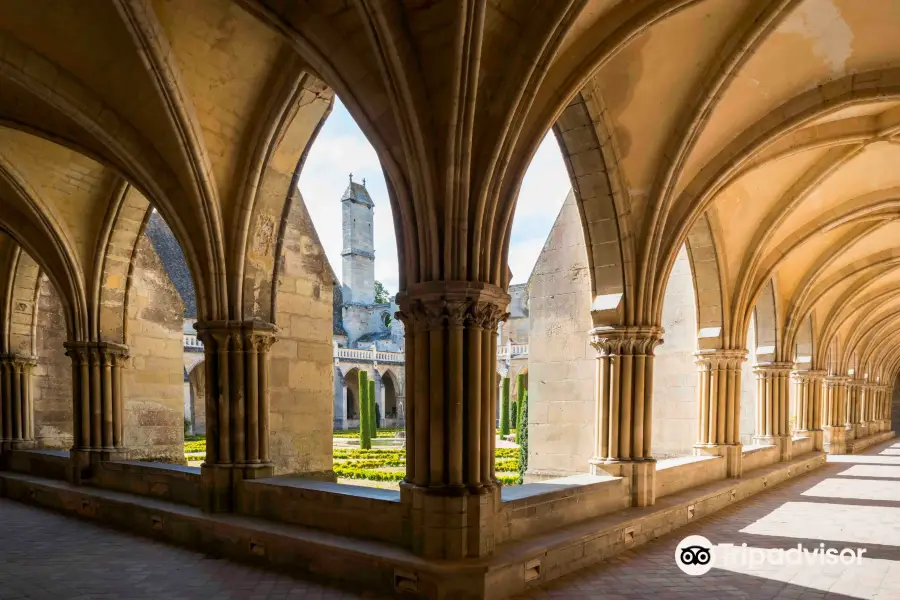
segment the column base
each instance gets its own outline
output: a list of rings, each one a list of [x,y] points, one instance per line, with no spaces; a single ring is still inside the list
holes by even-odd
[[[404,524],[404,537],[408,546],[417,554],[426,558],[445,559],[478,558],[492,554],[495,546],[494,531],[494,518],[500,507],[500,488],[495,485],[472,488],[461,486],[424,487],[401,482],[400,487]]]
[[[739,443],[735,444],[695,444],[693,447],[693,452],[695,456],[723,456],[726,460],[726,476],[730,478],[740,478],[742,475],[742,445]]]
[[[846,440],[851,441],[856,439],[860,437],[858,429],[858,424],[850,423],[845,424],[846,434]]]
[[[103,462],[128,460],[127,450],[122,448],[78,449],[72,448],[70,454],[69,481],[75,485],[80,485],[87,481],[93,476],[93,471],[96,464]]]
[[[631,505],[636,507],[649,506],[655,504],[655,486],[656,460],[652,458],[636,460],[614,460],[594,459],[590,461],[592,475],[607,474],[628,479],[631,499]]]
[[[773,445],[778,447],[779,451],[779,460],[783,462],[791,460],[792,458],[793,439],[791,435],[783,436],[754,436],[753,440],[755,444],[764,445]]]
[[[270,463],[263,463],[251,465],[209,465],[204,462],[201,466],[201,482],[202,490],[201,494],[202,510],[209,512],[231,512],[241,510],[239,489],[242,481],[265,478],[274,476],[274,465]]]
[[[846,454],[847,449],[846,438],[847,431],[844,425],[839,426],[827,426],[823,427],[824,439],[823,449],[827,454]]]

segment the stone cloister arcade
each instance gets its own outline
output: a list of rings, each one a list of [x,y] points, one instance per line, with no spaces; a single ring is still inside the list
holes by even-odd
[[[900,270],[897,256],[900,135],[900,5],[890,0],[600,0],[520,1],[112,0],[10,0],[0,5],[0,328],[3,495],[81,514],[169,540],[357,581],[379,591],[409,591],[431,597],[503,597],[620,551],[825,462],[823,452],[850,453],[891,436],[891,394],[900,366]],[[331,417],[305,414],[306,406],[332,404],[331,283],[296,185],[303,160],[337,93],[379,154],[390,192],[400,267],[399,317],[406,327],[405,397],[407,476],[397,495],[314,481],[330,470],[330,451]],[[537,145],[553,130],[569,170],[587,249],[592,329],[583,334],[597,353],[595,449],[579,485],[538,483],[502,492],[494,477],[497,327],[508,309],[507,252],[519,185]],[[164,217],[182,248],[196,289],[199,337],[203,340],[207,456],[199,471],[130,461],[125,404],[143,386],[182,368],[149,359],[181,344],[180,321],[172,337],[140,341],[133,309],[141,231],[152,209]],[[697,460],[682,469],[658,469],[652,451],[654,349],[665,340],[661,319],[666,282],[682,246],[689,255],[697,305]],[[68,356],[69,395],[41,411],[69,424],[71,450],[65,455],[34,449],[47,368],[39,365],[44,351]],[[756,447],[746,451],[739,438],[741,378],[751,317],[755,323]],[[303,448],[289,434],[297,422],[307,427]],[[797,404],[791,430],[788,398]]]

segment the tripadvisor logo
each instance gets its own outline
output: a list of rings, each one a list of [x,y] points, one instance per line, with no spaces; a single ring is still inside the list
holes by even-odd
[[[675,560],[678,567],[685,573],[692,576],[702,575],[708,572],[715,566],[731,570],[753,569],[766,564],[775,566],[790,565],[861,565],[863,554],[868,550],[862,548],[827,548],[824,543],[808,548],[801,543],[789,549],[748,547],[746,543],[739,545],[725,543],[716,545],[703,536],[693,535],[685,538],[677,545],[675,552]]]
[[[692,576],[703,575],[712,569],[715,549],[713,544],[705,537],[697,535],[693,535],[685,538],[676,546],[675,557],[677,566],[685,573]]]

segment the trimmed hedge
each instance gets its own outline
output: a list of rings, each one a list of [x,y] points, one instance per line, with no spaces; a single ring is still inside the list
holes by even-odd
[[[495,458],[518,458],[518,448],[495,448]]]
[[[405,473],[401,472],[395,472],[379,471],[370,469],[351,467],[346,467],[336,464],[333,469],[335,474],[340,478],[357,479],[384,482],[401,482],[405,477]],[[497,474],[497,480],[504,485],[516,485],[518,481],[518,475],[514,474]]]
[[[206,452],[206,440],[184,442],[184,453],[202,452]]]
[[[332,437],[336,438],[345,439],[358,438],[360,433],[358,429],[354,429],[350,430],[334,430]],[[377,437],[383,439],[394,438],[397,433],[404,430],[399,428],[379,428],[377,431]]]
[[[496,460],[495,465],[495,470],[502,472],[516,472],[518,469],[518,459],[502,459],[500,460]]]

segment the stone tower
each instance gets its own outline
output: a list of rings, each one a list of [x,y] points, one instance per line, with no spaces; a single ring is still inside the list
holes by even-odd
[[[342,261],[342,289],[344,302],[350,304],[373,304],[375,291],[374,266],[374,231],[373,226],[374,204],[365,187],[365,179],[362,184],[353,182],[351,173],[349,185],[342,196],[342,228],[343,238]]]

